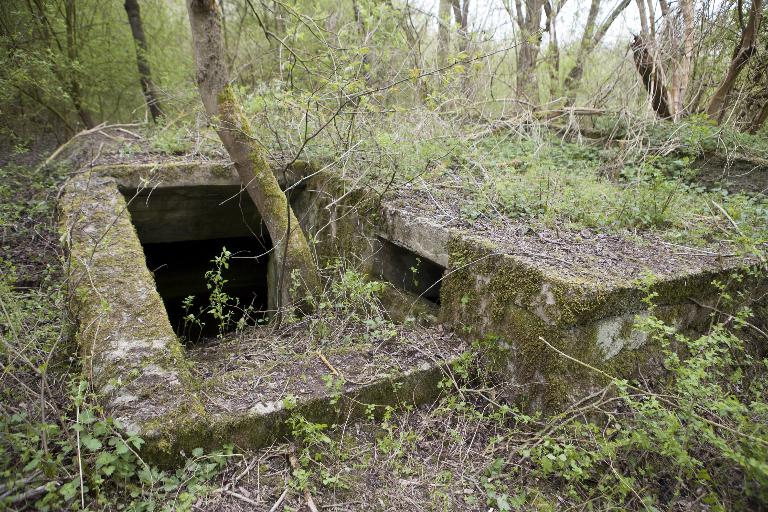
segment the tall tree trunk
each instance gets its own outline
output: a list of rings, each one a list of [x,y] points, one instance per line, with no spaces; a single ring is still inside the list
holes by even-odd
[[[447,65],[450,52],[450,36],[451,14],[451,5],[450,0],[439,0],[438,33],[438,64],[440,68]]]
[[[156,89],[151,77],[150,65],[147,56],[148,52],[148,48],[142,22],[138,0],[125,0],[124,6],[127,14],[133,37],[136,52],[137,64],[142,91],[146,101],[147,106],[153,120],[155,121],[162,116],[162,110],[160,106]]]
[[[538,86],[535,73],[542,35],[541,30],[541,16],[545,0],[525,0],[525,10],[523,10],[521,0],[515,0],[516,14],[517,23],[520,31],[520,43],[518,48],[516,86],[518,96],[522,96],[534,104],[538,103]]]
[[[549,35],[548,54],[548,60],[550,61],[549,72],[549,86],[550,98],[553,99],[558,96],[560,77],[560,56],[556,25],[557,11],[550,1],[546,0],[544,6],[546,17],[547,30]]]
[[[277,271],[276,282],[272,284],[272,302],[281,310],[290,312],[297,309],[306,313],[313,308],[313,299],[319,293],[320,283],[316,265],[305,236],[286,198],[269,166],[263,149],[254,139],[250,126],[232,87],[228,82],[228,73],[225,62],[220,12],[216,0],[188,0],[187,5],[191,27],[197,70],[197,80],[202,101],[209,118],[217,120],[217,133],[235,165],[243,185],[254,202],[265,223],[273,243],[274,250],[270,264]]]
[[[646,9],[644,0],[636,0],[639,16],[641,28],[640,35],[647,38],[650,34],[649,29]]]
[[[78,72],[73,68],[76,66],[78,57],[77,24],[76,0],[65,0],[65,7],[66,46],[67,54],[67,60],[70,66],[69,75],[69,94],[78,115],[86,128],[92,128],[96,126],[95,122],[92,115],[83,104],[81,85],[79,79]]]
[[[733,56],[725,77],[711,99],[707,111],[708,116],[719,123],[721,122],[727,106],[728,98],[740,73],[757,49],[758,30],[762,13],[762,0],[752,0],[748,21],[742,32],[739,45],[734,50]]]
[[[469,41],[468,24],[468,18],[469,0],[452,0],[453,11],[456,23],[458,27],[459,39],[459,51],[463,52],[467,50]]]
[[[577,52],[574,65],[570,70],[564,81],[566,96],[566,102],[570,107],[574,102],[574,92],[581,80],[583,76],[585,61],[593,46],[593,38],[600,6],[600,0],[591,0],[590,7],[587,17],[584,30]]]
[[[671,79],[670,93],[673,113],[675,120],[679,119],[683,114],[685,109],[685,98],[690,80],[691,74],[691,66],[694,49],[694,11],[693,0],[680,0],[679,4],[682,21],[682,52],[677,51]],[[672,40],[668,42],[676,47],[680,44],[677,40],[677,35],[672,33]]]
[[[658,116],[663,119],[669,119],[671,115],[668,99],[668,94],[661,74],[660,69],[646,43],[642,34],[634,37],[631,47],[636,67],[641,77],[646,90],[650,97],[652,107]]]

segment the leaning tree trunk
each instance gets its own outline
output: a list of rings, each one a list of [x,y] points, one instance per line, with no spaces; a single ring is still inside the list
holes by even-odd
[[[593,47],[593,38],[600,6],[600,0],[591,0],[588,14],[584,30],[577,52],[574,65],[569,71],[565,79],[564,83],[566,95],[566,104],[570,106],[574,104],[574,93],[583,76],[584,68],[586,59]]]
[[[748,21],[743,30],[739,44],[735,49],[732,59],[723,81],[714,94],[707,109],[707,115],[712,119],[720,123],[726,108],[729,95],[733,88],[740,73],[757,49],[758,30],[762,13],[762,0],[752,0]]]
[[[162,110],[159,103],[158,96],[154,83],[151,78],[150,64],[147,58],[148,48],[142,22],[138,0],[125,0],[124,6],[127,14],[133,37],[136,53],[137,63],[141,86],[145,100],[153,121],[157,121],[158,118],[162,116]]]
[[[525,98],[534,105],[538,104],[538,85],[535,74],[542,35],[540,29],[541,21],[541,16],[545,0],[525,0],[525,13],[519,0],[515,0],[517,21],[520,32],[520,43],[518,51],[516,82],[517,95]]]
[[[650,97],[652,107],[658,116],[663,119],[668,119],[672,116],[668,100],[669,96],[660,72],[660,67],[649,50],[646,40],[643,36],[639,35],[634,37],[631,47],[636,67],[641,77],[646,90]]]
[[[305,236],[267,161],[262,147],[254,140],[251,129],[232,87],[228,82],[228,73],[226,69],[220,11],[216,0],[188,0],[187,4],[191,27],[197,70],[197,80],[202,101],[209,117],[217,123],[217,133],[235,165],[243,185],[253,200],[266,225],[274,246],[272,266],[277,272],[276,281],[272,286],[273,300],[279,311],[290,312],[296,310],[307,312],[313,307],[313,299],[319,293],[320,283],[316,265]]]
[[[601,2],[600,0],[592,0],[585,27],[577,53],[574,65],[570,70],[564,81],[566,96],[566,104],[570,106],[575,102],[575,94],[582,80],[587,59],[593,50],[599,46],[609,29],[621,13],[628,7],[630,0],[620,0],[605,20],[598,26],[596,22]]]

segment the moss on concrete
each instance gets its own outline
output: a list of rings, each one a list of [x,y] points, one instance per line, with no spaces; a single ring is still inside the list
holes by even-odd
[[[148,430],[149,421],[154,418],[177,414],[181,411],[202,411],[202,405],[189,391],[195,387],[181,346],[172,330],[152,277],[146,266],[142,248],[129,217],[124,198],[111,178],[82,176],[67,183],[61,202],[61,227],[68,256],[68,276],[70,305],[78,324],[76,336],[84,359],[84,372],[96,391],[105,398],[105,409],[129,430],[152,439],[162,437],[169,438],[176,434],[171,429],[161,435]]]
[[[363,189],[353,188],[347,183],[329,171],[321,171],[306,180],[304,190],[294,196],[294,207],[303,227],[312,241],[321,268],[343,257],[354,265],[361,264],[361,271],[370,271],[370,256],[376,249],[375,215],[379,206],[378,199]]]
[[[552,272],[545,272],[517,257],[505,253],[487,241],[459,235],[450,240],[450,266],[441,291],[441,319],[456,328],[459,333],[468,332],[476,339],[486,340],[481,345],[487,365],[495,369],[508,397],[533,409],[558,410],[596,387],[607,384],[605,377],[565,357],[546,345],[541,338],[565,354],[617,377],[628,378],[659,355],[658,348],[650,346],[644,336],[633,328],[635,315],[647,309],[642,299],[650,292],[656,293],[657,315],[670,322],[683,326],[694,325],[702,311],[688,300],[693,297],[703,300],[715,293],[710,281],[718,274],[708,273],[655,282],[647,291],[635,283],[605,285],[563,278]]]

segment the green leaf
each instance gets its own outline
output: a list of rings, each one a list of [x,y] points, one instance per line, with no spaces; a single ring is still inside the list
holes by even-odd
[[[108,452],[101,452],[96,459],[95,463],[97,468],[99,467],[106,466],[111,464],[117,460],[117,456],[112,453]]]
[[[98,439],[94,438],[89,435],[85,435],[81,437],[81,442],[84,447],[93,452],[94,452],[102,448],[102,443]]]

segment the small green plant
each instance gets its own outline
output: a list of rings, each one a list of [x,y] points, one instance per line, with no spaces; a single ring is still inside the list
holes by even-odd
[[[215,267],[205,273],[206,285],[210,293],[207,313],[211,315],[217,323],[220,337],[228,331],[235,313],[235,309],[239,304],[239,300],[228,295],[224,289],[225,286],[228,281],[223,275],[225,270],[229,269],[229,263],[232,253],[223,247],[220,255],[211,260]]]
[[[535,475],[560,482],[573,500],[597,499],[605,506],[614,506],[642,496],[642,506],[656,508],[671,500],[684,500],[693,493],[712,510],[748,507],[768,502],[768,439],[765,371],[768,367],[768,360],[756,359],[746,348],[739,331],[750,328],[751,307],[739,307],[722,285],[720,308],[737,307],[728,317],[728,326],[721,322],[714,322],[708,332],[698,337],[685,335],[655,316],[651,292],[652,278],[646,277],[643,282],[649,291],[650,315],[638,317],[637,325],[663,353],[667,383],[661,391],[646,389],[624,380],[615,379],[611,382],[622,405],[608,416],[604,424],[596,422],[572,422],[560,426],[521,451],[522,456],[533,462]],[[735,480],[739,482],[737,493],[732,492]]]
[[[200,315],[193,314],[193,310],[195,298],[194,296],[186,296],[182,302],[182,306],[184,314],[181,327],[181,336],[186,339],[192,341],[197,341],[192,339],[195,332],[198,338],[205,325],[200,318]]]
[[[345,381],[343,377],[338,377],[331,374],[322,375],[322,379],[326,388],[330,395],[330,403],[335,406],[339,401],[341,399],[344,388]]]
[[[510,503],[510,498],[507,487],[503,482],[503,473],[505,462],[502,458],[497,458],[491,463],[481,481],[484,490],[487,498],[487,505],[492,507],[501,512],[508,512],[512,510]]]
[[[418,287],[419,285],[418,277],[417,277],[422,263],[421,258],[416,257],[416,263],[409,268],[412,275],[412,283],[414,287]]]
[[[317,305],[317,314],[312,317],[310,321],[312,335],[316,343],[321,344],[323,340],[333,332],[332,326],[342,324],[352,324],[365,328],[362,336],[365,341],[389,340],[397,335],[397,330],[379,301],[378,296],[388,284],[378,281],[372,280],[362,273],[356,270],[345,268],[341,262],[336,262],[325,270],[336,275],[331,281],[330,288]]]
[[[323,462],[327,456],[334,458],[343,458],[339,444],[324,432],[329,428],[326,424],[310,422],[300,414],[293,413],[288,421],[297,444],[300,448],[297,455],[298,468],[294,468],[293,475],[293,486],[300,490],[308,489],[313,479],[317,477],[322,485],[331,489],[344,489],[349,488],[340,472],[331,471]]]
[[[70,396],[73,409],[71,419],[62,424],[38,422],[21,414],[0,417],[0,430],[4,432],[3,449],[0,453],[0,475],[6,484],[0,502],[0,506],[12,506],[29,488],[29,482],[35,482],[39,492],[35,493],[34,508],[41,511],[96,506],[101,508],[110,506],[118,495],[128,510],[190,510],[194,502],[209,491],[207,482],[226,465],[227,461],[233,454],[232,447],[205,455],[202,449],[194,449],[182,468],[172,472],[162,471],[146,463],[138,453],[144,442],[139,436],[124,433],[118,421],[102,416],[88,392],[87,382],[79,380],[70,385]]]
[[[408,456],[414,451],[418,436],[416,432],[406,428],[399,428],[398,424],[394,421],[394,415],[395,409],[391,406],[385,406],[381,426],[381,433],[377,438],[377,447],[383,454],[387,455],[393,470],[400,476],[406,476],[412,474],[413,469],[407,462]]]

